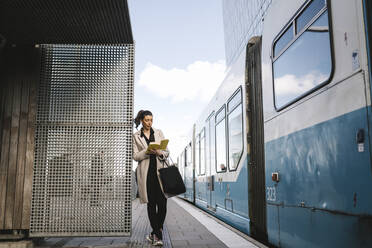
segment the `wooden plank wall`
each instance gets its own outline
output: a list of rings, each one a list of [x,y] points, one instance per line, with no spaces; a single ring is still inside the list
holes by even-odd
[[[3,50],[0,66],[1,99],[0,152],[0,230],[18,230],[30,228],[30,222],[34,152],[37,95],[37,91],[39,80],[41,58],[39,48],[31,47],[10,47]]]

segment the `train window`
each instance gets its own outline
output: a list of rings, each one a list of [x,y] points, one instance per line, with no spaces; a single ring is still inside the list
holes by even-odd
[[[300,32],[323,8],[325,5],[325,0],[313,0],[303,12],[297,17],[296,22],[296,33]]]
[[[183,171],[183,178],[185,176],[185,172],[186,162],[186,152],[184,151],[182,155],[183,155],[182,158],[183,162],[182,160],[183,164],[183,168],[184,166]]]
[[[227,170],[226,143],[226,129],[225,118],[226,114],[225,107],[224,105],[219,111],[216,116],[216,136],[215,138],[216,148],[215,152],[216,156],[216,163],[217,167],[216,168],[217,172],[224,172]]]
[[[200,171],[199,169],[200,175],[205,175],[205,167],[206,163],[205,156],[205,129],[203,128],[200,134]]]
[[[274,56],[277,56],[284,47],[286,47],[293,38],[293,30],[292,25],[290,25],[280,38],[275,42],[274,49]]]
[[[191,143],[187,146],[186,151],[186,161],[185,166],[188,166],[192,164],[192,156],[191,147]]]
[[[226,115],[225,110],[225,106],[223,106],[219,111],[216,116],[216,118],[215,122],[217,123],[221,121],[221,120],[225,118],[225,113]]]
[[[182,152],[179,156],[178,161],[178,166],[181,176],[182,178],[183,176],[183,161],[182,156],[183,158],[183,154]]]
[[[207,143],[206,147],[207,149],[207,153],[206,158],[207,156],[207,164],[209,169],[210,167],[210,173],[213,174],[212,169],[215,168],[215,158],[214,154],[215,148],[214,144],[215,142],[215,136],[214,127],[215,127],[214,123],[215,118],[214,117],[214,112],[208,117],[207,121],[206,138]]]
[[[228,104],[228,107],[232,103],[238,103],[238,105],[234,104],[236,108],[229,110],[228,116],[228,132],[229,144],[228,148],[229,152],[229,169],[234,171],[237,167],[243,152],[243,126],[241,96],[241,91],[240,87],[235,95]],[[235,100],[239,98],[239,101]]]
[[[195,155],[194,153],[195,159],[195,173],[196,175],[200,175],[200,169],[199,171],[200,165],[200,135],[198,135],[196,136],[195,145]]]
[[[234,93],[233,97],[229,100],[228,105],[228,112],[231,112],[235,107],[241,103],[242,96],[241,95],[241,89],[239,88],[237,92]]]
[[[209,119],[207,119],[205,125],[205,158],[206,168],[207,166],[208,170],[209,172],[211,158],[210,153],[211,149],[210,142],[210,132]]]
[[[298,18],[299,27],[308,27],[297,34],[294,40],[292,40],[289,47],[278,56],[273,58],[274,95],[275,105],[276,109],[279,110],[287,106],[316,89],[327,83],[331,75],[332,69],[332,63],[330,37],[328,18],[328,12],[326,8],[323,8],[319,11],[320,2],[324,2],[324,0],[313,0],[307,5]],[[303,23],[310,18],[310,22],[305,24]],[[319,13],[314,14],[315,9]],[[312,9],[307,12],[308,8]],[[315,16],[313,19],[311,16]]]

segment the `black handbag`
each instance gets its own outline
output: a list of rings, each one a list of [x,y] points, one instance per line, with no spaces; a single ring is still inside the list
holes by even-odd
[[[168,160],[167,158],[163,163],[164,164],[164,168],[159,169],[160,177],[162,184],[164,192],[165,193],[169,195],[167,196],[173,196],[181,194],[186,192],[186,190],[185,185],[178,169],[173,163],[171,165]]]

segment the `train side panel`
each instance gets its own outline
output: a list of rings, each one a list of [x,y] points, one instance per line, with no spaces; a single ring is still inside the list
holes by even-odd
[[[249,157],[247,153],[247,140],[246,142],[247,125],[245,116],[246,110],[245,79],[245,69],[246,55],[244,51],[234,65],[229,69],[228,74],[213,98],[201,115],[197,121],[195,126],[196,142],[203,137],[202,133],[205,132],[205,149],[199,148],[200,152],[205,152],[206,160],[200,159],[201,155],[200,153],[196,156],[195,175],[195,188],[196,200],[195,204],[199,207],[244,232],[250,234],[249,227],[250,227],[248,201],[248,169]],[[217,113],[222,108],[226,108],[226,114],[223,121],[226,127],[226,150],[224,152],[227,158],[225,166],[227,170],[220,170],[222,164],[217,162],[218,152],[215,148],[222,143],[218,140],[215,140],[218,133],[217,128],[219,124],[215,122]],[[233,143],[237,139],[241,140],[241,147],[237,148],[233,148]],[[230,147],[230,153],[235,152],[236,156],[229,159],[229,145]],[[199,166],[207,166],[204,175]],[[233,125],[238,126],[237,131],[232,133]],[[232,102],[238,102],[234,108],[230,108]],[[237,94],[240,97],[234,98]],[[196,145],[197,150],[200,145]],[[232,114],[235,109],[235,115]]]
[[[329,80],[286,105],[278,106],[279,99],[276,94],[280,89],[275,87],[272,82],[279,82],[279,78],[272,80],[276,75],[272,59],[274,42],[283,29],[293,17],[301,15],[300,9],[306,10],[308,1],[289,0],[285,6],[274,1],[264,23],[263,42],[263,75],[266,182],[268,229],[269,242],[279,247],[372,247],[372,200],[371,196],[372,184],[369,132],[367,111],[370,105],[368,73],[361,1],[327,1],[327,10],[331,49],[332,71]],[[313,27],[322,16],[320,12],[315,22],[308,27],[309,32],[325,31],[324,26]],[[291,46],[302,46],[296,40],[280,56],[291,50]],[[279,175],[279,182],[272,181],[272,175],[276,171]],[[315,54],[317,46],[308,50]],[[285,75],[288,83],[293,75]],[[300,64],[306,57],[295,61]],[[284,6],[286,11],[281,11]]]
[[[192,143],[189,143],[186,148],[185,151],[185,156],[184,181],[186,189],[186,191],[183,198],[193,203],[194,201],[194,168],[193,166]]]

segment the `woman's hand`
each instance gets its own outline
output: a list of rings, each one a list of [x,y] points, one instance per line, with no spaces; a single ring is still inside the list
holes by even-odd
[[[162,154],[161,150],[150,150],[151,151],[148,153],[153,154],[157,156],[163,155]]]
[[[157,156],[161,156],[162,155],[162,151],[160,150],[156,150],[156,154]]]
[[[155,153],[156,155],[156,150],[152,149],[150,150],[149,150],[148,154],[154,155]]]

